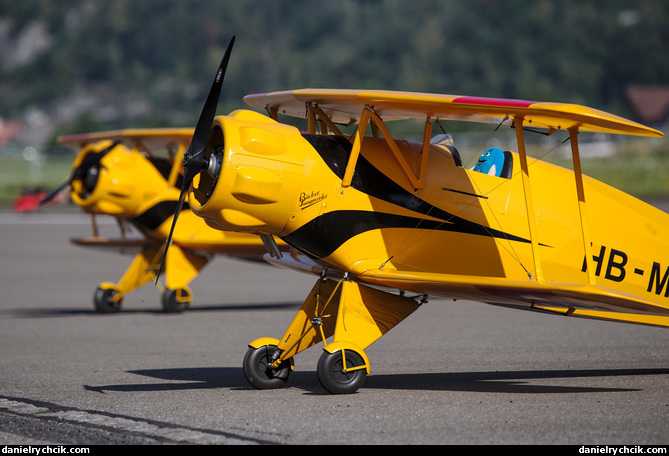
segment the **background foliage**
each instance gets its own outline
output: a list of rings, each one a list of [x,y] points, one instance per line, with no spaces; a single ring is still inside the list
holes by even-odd
[[[17,168],[10,166],[8,147],[1,149],[3,162],[0,178],[12,188],[62,180],[71,162],[71,151],[64,155],[64,166],[31,161],[28,168],[20,155],[26,144],[53,156],[56,135],[132,127],[191,126],[195,124],[215,70],[232,34],[238,36],[218,112],[223,114],[245,106],[241,100],[248,93],[309,87],[389,89],[580,103],[634,119],[624,95],[633,85],[666,85],[669,81],[669,3],[665,0],[411,0],[0,0],[0,119],[20,119],[25,125],[23,143],[14,149]],[[636,160],[592,160],[585,171],[637,194],[669,193],[666,139],[645,152],[633,145]],[[647,182],[660,183],[648,189]]]
[[[574,102],[625,114],[624,89],[633,84],[666,84],[669,80],[669,3],[665,0],[533,0],[467,0],[233,0],[0,0],[1,57],[6,63],[0,65],[0,117],[16,117],[34,105],[52,111],[75,97],[92,96],[101,104],[89,109],[99,120],[117,127],[137,123],[192,123],[210,83],[211,76],[232,34],[238,37],[227,80],[225,103],[233,108],[240,107],[243,94],[303,87],[375,88]],[[45,43],[27,59],[17,63],[11,52],[35,29],[41,30]]]

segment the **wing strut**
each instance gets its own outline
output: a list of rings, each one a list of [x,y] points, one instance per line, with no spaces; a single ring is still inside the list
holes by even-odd
[[[327,115],[317,106],[310,103],[307,106],[308,131],[311,135],[316,133],[316,123],[320,121],[322,132],[326,132],[328,127],[333,134],[343,136],[343,134]]]
[[[588,280],[590,285],[595,285],[595,270],[593,262],[589,232],[586,213],[585,195],[578,140],[578,128],[570,128],[569,132],[571,144],[573,165],[577,191],[579,211],[584,249],[585,260],[587,266]]]
[[[351,154],[344,175],[342,186],[346,187],[350,186],[355,168],[366,132],[367,127],[370,123],[374,131],[378,130],[384,138],[415,190],[420,190],[424,188],[425,183],[430,143],[431,130],[432,124],[429,117],[426,119],[420,169],[417,177],[410,166],[396,142],[392,137],[384,122],[370,106],[365,106],[361,114],[358,127],[353,144]]]
[[[187,144],[183,142],[181,142],[178,147],[178,150],[173,162],[172,168],[171,168],[168,181],[170,185],[177,187],[177,183],[179,175],[183,170],[183,157],[186,150]]]
[[[524,118],[518,115],[514,120],[522,173],[523,187],[534,266],[534,280],[542,283],[543,279],[537,234],[537,225],[531,190],[523,126]],[[588,226],[584,187],[578,140],[578,127],[571,127],[569,131],[576,188],[577,192],[579,213],[583,243],[584,253],[587,269],[589,285],[595,285],[595,270],[593,263],[591,244]]]
[[[534,274],[533,279],[538,282],[542,282],[543,278],[539,253],[539,246],[536,232],[537,228],[537,218],[535,213],[530,185],[529,173],[524,136],[523,123],[525,119],[521,116],[514,117],[514,125],[516,133],[519,154],[521,165],[523,189],[526,206],[526,210],[532,250],[534,269]]]

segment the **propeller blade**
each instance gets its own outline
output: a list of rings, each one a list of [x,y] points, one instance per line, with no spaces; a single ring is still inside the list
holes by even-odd
[[[224,78],[235,39],[234,35],[230,42],[218,69],[208,96],[197,124],[191,142],[183,160],[184,164],[184,182],[191,182],[194,177],[205,165],[204,153],[220,96],[221,91]]]
[[[49,193],[40,201],[39,205],[40,207],[50,202],[54,198],[63,190],[72,184],[75,179],[83,177],[89,168],[99,163],[103,157],[116,147],[121,141],[115,141],[114,143],[101,151],[96,153],[88,153],[83,159],[79,166],[73,170],[69,178]]]
[[[184,176],[170,231],[167,239],[156,278],[157,283],[164,267],[167,251],[172,242],[173,233],[187,193],[195,176],[206,166],[205,150],[215,116],[225,75],[235,39],[234,35],[230,41],[216,74],[198,121],[191,141],[183,159]]]
[[[39,203],[39,208],[47,204],[53,200],[62,190],[70,185],[73,179],[69,178],[53,190],[46,195]]]

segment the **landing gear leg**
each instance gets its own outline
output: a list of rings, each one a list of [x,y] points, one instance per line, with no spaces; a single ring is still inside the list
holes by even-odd
[[[167,253],[165,263],[165,287],[162,298],[162,307],[165,312],[172,313],[177,313],[182,312],[188,308],[192,302],[192,294],[187,285],[199,272],[208,263],[209,259],[205,256],[186,251],[176,245],[172,244]],[[157,257],[158,262],[155,265],[155,271],[159,268],[160,257]]]
[[[96,311],[100,313],[111,313],[120,311],[123,303],[123,297],[148,282],[151,278],[155,277],[151,265],[161,248],[159,244],[149,244],[138,254],[137,254],[124,274],[118,284],[107,282],[101,283],[96,290],[94,296],[94,306]]]
[[[322,341],[324,345],[324,352],[319,361],[317,371],[320,382],[327,391],[336,394],[355,393],[362,385],[370,371],[370,363],[363,350],[418,308],[420,304],[412,299],[376,290],[342,278],[338,283],[332,280],[320,280],[314,287],[286,332],[280,340],[268,339],[260,339],[251,343],[247,358],[269,344],[274,347],[272,353],[273,361],[263,368],[270,372],[287,362],[292,366],[293,357],[300,352]],[[245,370],[248,364],[245,358]],[[277,381],[272,384],[280,386]],[[332,337],[332,342],[326,342]]]

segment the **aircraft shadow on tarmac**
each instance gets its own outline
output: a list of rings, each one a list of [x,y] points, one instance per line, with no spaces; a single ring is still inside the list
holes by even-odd
[[[1,312],[5,314],[20,318],[46,318],[65,317],[82,315],[84,316],[99,315],[92,307],[88,308],[43,308],[9,309]],[[281,302],[277,303],[248,303],[226,304],[196,305],[187,309],[185,312],[219,311],[238,311],[275,310],[299,308],[302,304],[297,302]],[[166,314],[157,304],[155,308],[137,307],[139,308],[125,307],[119,313],[101,315],[101,317],[125,314]],[[178,316],[179,314],[167,314]]]
[[[638,388],[625,388],[601,386],[581,386],[547,385],[545,380],[572,379],[586,379],[601,378],[604,386],[607,378],[664,375],[669,374],[669,369],[595,369],[591,370],[541,370],[519,371],[389,374],[373,375],[367,378],[362,391],[373,389],[384,390],[412,390],[520,394],[552,394],[618,392],[638,391]],[[248,390],[252,389],[245,380],[241,368],[224,367],[216,368],[195,368],[136,370],[128,373],[151,378],[170,381],[159,383],[142,383],[96,386],[84,385],[84,389],[104,394],[108,392],[169,391],[204,389],[217,389]],[[285,387],[302,389],[308,394],[327,394],[318,382],[315,372],[293,372]]]

